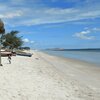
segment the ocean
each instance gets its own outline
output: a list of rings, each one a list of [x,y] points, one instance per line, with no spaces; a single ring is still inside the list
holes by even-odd
[[[95,51],[97,50],[93,51],[80,51],[82,50],[78,51],[55,51],[49,50],[45,50],[44,52],[49,54],[52,55],[61,57],[70,58],[74,58],[75,59],[84,61],[92,63],[99,65],[100,65],[100,51]]]

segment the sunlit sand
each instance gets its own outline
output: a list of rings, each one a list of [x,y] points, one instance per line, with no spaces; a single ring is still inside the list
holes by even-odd
[[[100,100],[100,68],[90,64],[75,60],[67,59],[60,58],[52,56],[36,51],[30,51],[34,54],[33,55],[32,57],[18,56],[13,56],[12,58],[12,62],[13,63],[9,64],[7,58],[2,58],[2,62],[3,66],[0,67],[0,100]]]

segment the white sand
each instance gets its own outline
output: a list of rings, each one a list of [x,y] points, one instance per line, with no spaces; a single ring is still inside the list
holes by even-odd
[[[7,58],[2,58],[2,62],[3,66],[0,66],[0,100],[100,100],[100,67],[96,67],[91,65],[92,64],[88,64],[75,60],[67,59],[67,60],[51,56],[48,55],[43,53],[34,51],[33,54],[35,54],[31,57],[25,57],[20,56],[12,57],[12,64],[8,64]]]

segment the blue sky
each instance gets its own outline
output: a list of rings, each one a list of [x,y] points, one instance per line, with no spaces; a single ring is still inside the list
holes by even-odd
[[[0,0],[0,18],[4,21],[5,25],[6,32],[10,32],[12,30],[16,30],[20,31],[19,36],[23,36],[24,46],[29,46],[32,48],[40,49],[47,48],[100,48],[100,0]]]

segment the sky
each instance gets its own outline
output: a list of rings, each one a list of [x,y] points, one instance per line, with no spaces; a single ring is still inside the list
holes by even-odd
[[[55,48],[66,48],[70,49],[75,48],[100,48],[100,0],[0,0],[0,17],[4,23],[6,32],[7,33],[13,30],[15,30],[19,31],[19,36],[22,36],[23,42],[24,40],[24,45],[22,46],[28,46],[32,48],[32,49],[36,49]]]

